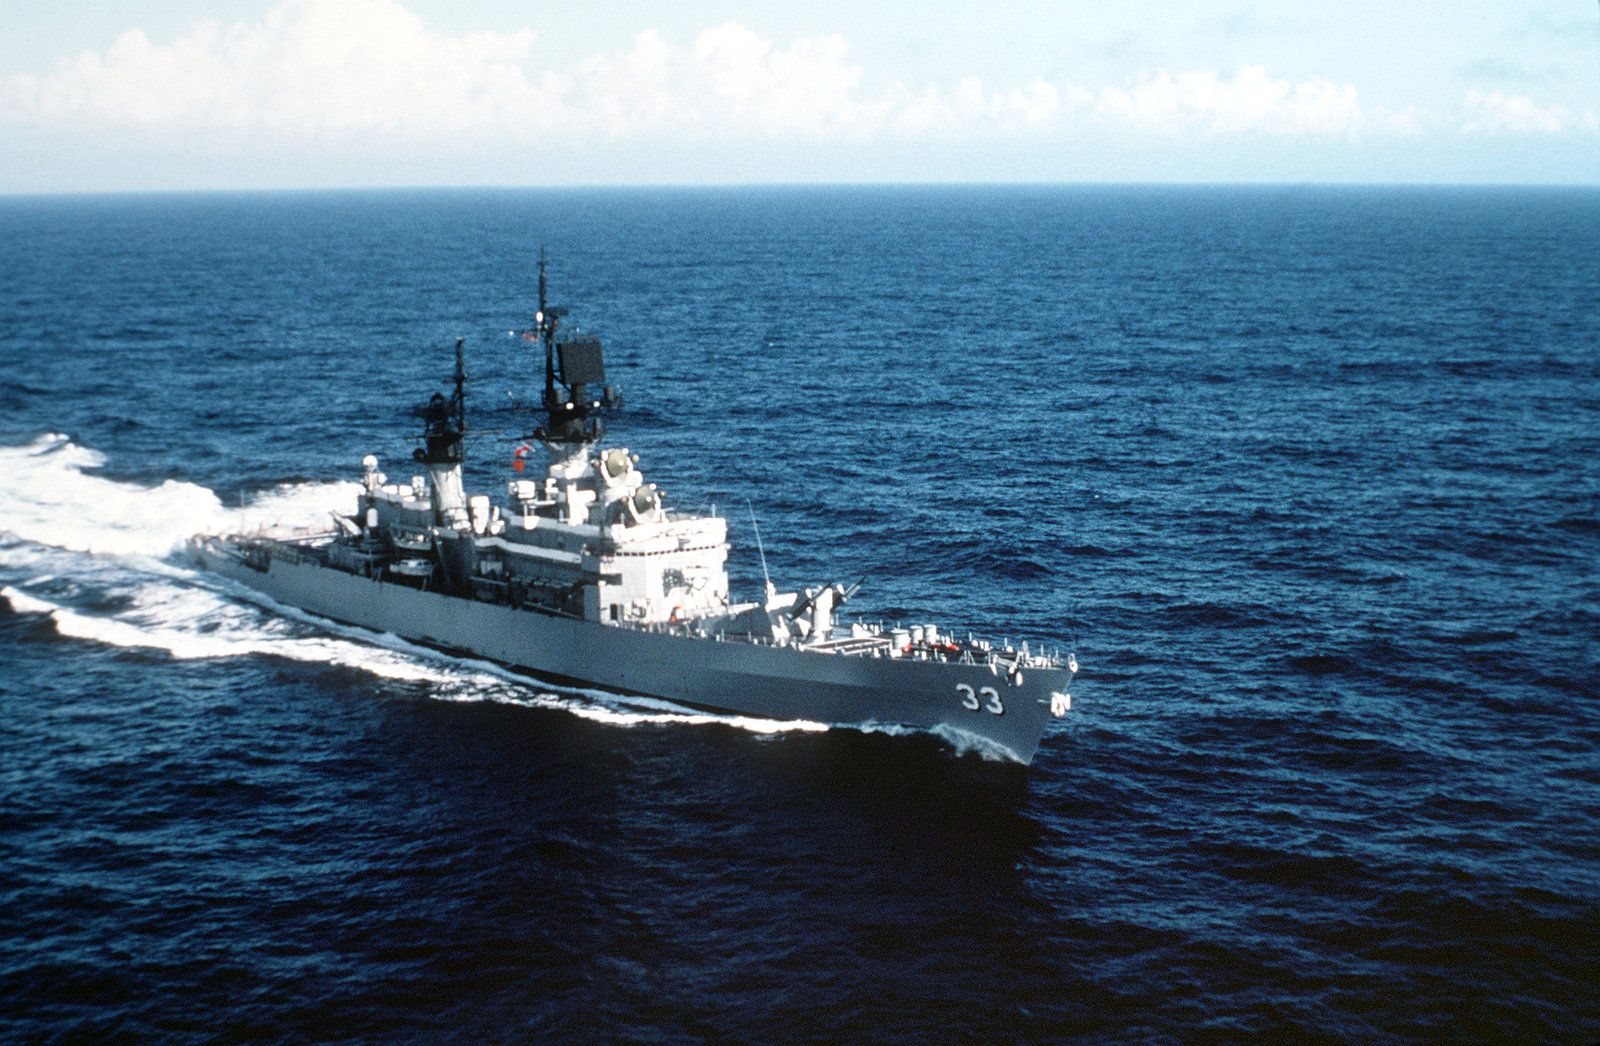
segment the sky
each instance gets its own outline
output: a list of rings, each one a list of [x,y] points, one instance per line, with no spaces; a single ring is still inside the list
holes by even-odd
[[[1208,0],[990,0],[812,0],[796,3],[683,0],[670,5],[608,0],[178,0],[5,0],[0,6],[0,193],[287,188],[899,182],[1243,182],[1600,184],[1600,0],[1370,0],[1285,4]]]

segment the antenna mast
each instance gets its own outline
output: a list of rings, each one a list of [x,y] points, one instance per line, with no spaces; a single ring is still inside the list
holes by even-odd
[[[545,385],[543,407],[549,422],[537,430],[533,437],[548,445],[575,448],[596,442],[604,435],[603,422],[593,413],[618,401],[606,382],[600,339],[589,336],[555,339],[561,318],[568,310],[548,303],[545,252],[541,247],[539,265],[539,308],[533,329],[520,332],[525,339],[542,341],[545,352]],[[591,385],[605,386],[600,400],[592,400],[586,388]]]
[[[543,343],[546,355],[544,406],[548,410],[556,406],[554,354],[554,336],[557,322],[547,304],[547,287],[545,249],[541,245],[538,283],[539,305],[536,317],[536,330]]]
[[[464,338],[458,338],[456,346],[455,391],[454,398],[456,429],[463,434],[467,431],[465,403],[465,384],[468,376],[464,364]]]
[[[464,460],[464,443],[466,434],[465,387],[467,376],[464,359],[464,338],[457,338],[453,394],[447,399],[443,393],[435,393],[427,403],[417,408],[417,414],[424,419],[425,427],[423,438],[424,446],[415,451],[413,457],[419,464],[448,466],[461,464]]]

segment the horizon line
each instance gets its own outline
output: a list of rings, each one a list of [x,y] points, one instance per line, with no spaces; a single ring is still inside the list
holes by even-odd
[[[946,180],[867,180],[863,181],[796,181],[609,183],[537,185],[501,184],[472,184],[249,186],[162,188],[30,190],[0,190],[0,200],[223,195],[270,195],[435,192],[603,192],[872,189],[1010,189],[1073,188],[1164,189],[1517,189],[1600,190],[1600,181],[1441,181],[1177,180],[1040,180],[976,181]]]

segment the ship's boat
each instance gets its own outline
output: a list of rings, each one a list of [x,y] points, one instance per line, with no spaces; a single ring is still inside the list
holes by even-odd
[[[838,725],[902,726],[937,733],[960,746],[1026,764],[1032,760],[1048,720],[1070,710],[1069,682],[1077,667],[1073,657],[954,636],[933,624],[893,627],[837,621],[836,611],[860,586],[833,584],[780,593],[768,578],[762,599],[740,602],[730,596],[725,519],[670,510],[626,446],[604,446],[603,414],[615,401],[597,338],[560,336],[562,310],[548,307],[541,260],[538,314],[525,336],[545,350],[544,422],[518,452],[503,504],[465,492],[462,475],[467,430],[463,346],[457,342],[454,396],[435,395],[424,410],[425,434],[409,482],[390,482],[373,455],[366,456],[357,510],[326,528],[198,536],[188,546],[195,560],[278,601],[328,618],[494,661],[559,684],[592,686],[724,713]],[[545,451],[544,474],[527,479],[525,454],[536,445]]]

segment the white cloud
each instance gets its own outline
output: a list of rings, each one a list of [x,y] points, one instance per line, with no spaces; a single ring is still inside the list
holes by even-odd
[[[9,117],[44,124],[135,126],[180,125],[241,130],[271,128],[311,134],[354,129],[392,130],[404,127],[495,123],[512,110],[537,105],[539,92],[524,80],[519,66],[534,40],[533,32],[471,34],[457,38],[427,31],[417,17],[390,0],[287,0],[255,24],[201,24],[172,44],[155,45],[139,30],[124,33],[105,53],[86,52],[47,77],[13,76],[7,88]]]
[[[1351,135],[1366,128],[1371,121],[1360,105],[1355,86],[1316,79],[1294,83],[1285,79],[1271,79],[1261,66],[1242,67],[1229,82],[1213,71],[1185,73],[1175,76],[1165,71],[1146,76],[1132,86],[1106,88],[1097,96],[1097,111],[1106,118],[1122,125],[1171,133],[1192,129],[1224,134],[1254,132],[1284,135]]]
[[[801,40],[781,49],[735,22],[703,30],[688,48],[677,47],[648,30],[626,52],[595,55],[565,69],[529,73],[533,31],[452,36],[429,31],[417,16],[391,0],[285,0],[256,24],[200,24],[171,44],[156,44],[134,29],[103,52],[86,52],[45,76],[11,76],[0,110],[6,120],[49,127],[268,130],[313,136],[352,131],[433,136],[481,133],[527,137],[557,128],[577,135],[774,136],[862,138],[887,130],[909,133],[1016,129],[1046,125],[1059,102],[1056,88],[1040,80],[1016,90],[992,92],[974,80],[948,91],[932,85],[919,94],[893,83],[874,96],[864,93],[862,69],[849,61],[848,44],[838,35]]]
[[[615,55],[596,55],[583,62],[575,72],[555,78],[560,86],[553,117],[572,127],[591,125],[613,136],[633,132],[667,132],[697,136],[726,131],[772,135],[824,136],[862,132],[881,121],[880,107],[857,100],[862,71],[847,63],[847,43],[837,36],[801,40],[782,51],[736,22],[702,31],[688,49],[673,47],[652,30],[639,35],[630,51]]]
[[[43,76],[11,76],[0,102],[0,119],[51,129],[217,135],[336,139],[353,134],[411,144],[463,140],[528,142],[554,131],[571,144],[656,137],[674,140],[960,140],[985,135],[1059,135],[1094,129],[1162,136],[1195,134],[1345,137],[1418,132],[1418,113],[1363,108],[1354,85],[1319,79],[1274,79],[1260,65],[1241,68],[1230,78],[1216,71],[1149,74],[1128,84],[1096,90],[1035,77],[1018,86],[992,88],[973,76],[914,88],[899,82],[872,83],[840,35],[807,38],[781,48],[734,21],[704,30],[685,48],[645,30],[626,51],[591,56],[560,68],[535,68],[533,30],[453,36],[430,30],[396,0],[284,0],[256,23],[200,24],[172,43],[154,44],[141,31],[129,31],[102,52],[87,52]],[[1513,126],[1509,103],[1484,101],[1482,118],[1498,128]]]
[[[1558,105],[1540,107],[1526,95],[1509,95],[1496,90],[1486,93],[1472,89],[1466,96],[1465,105],[1470,115],[1462,130],[1468,133],[1562,134],[1575,130],[1600,131],[1600,117],[1593,111],[1575,114]]]

